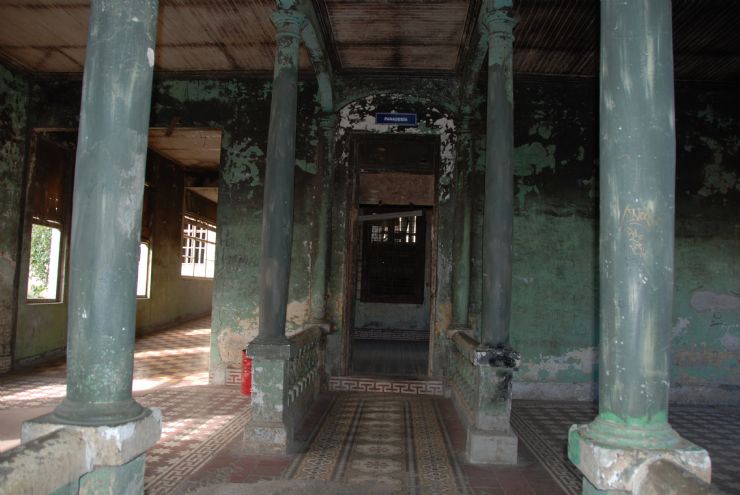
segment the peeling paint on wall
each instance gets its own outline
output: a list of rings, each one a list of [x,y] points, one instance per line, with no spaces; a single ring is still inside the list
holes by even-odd
[[[9,371],[11,363],[11,346],[13,330],[13,322],[16,305],[14,282],[19,259],[18,246],[18,235],[22,211],[21,203],[26,143],[27,108],[29,101],[29,84],[25,79],[11,72],[0,65],[0,373]]]
[[[525,360],[517,374],[518,379],[524,381],[539,381],[569,383],[574,383],[595,380],[597,375],[598,365],[598,354],[595,347],[585,347],[569,351],[562,355],[551,356],[541,355]]]
[[[227,139],[223,146],[227,150],[226,157],[222,160],[230,165],[222,172],[222,179],[228,184],[235,184],[242,181],[246,181],[251,187],[254,187],[262,185],[258,163],[258,159],[264,157],[264,153],[260,147],[255,145],[249,145],[249,139],[239,142],[232,143]]]
[[[698,312],[715,311],[740,311],[740,295],[729,293],[720,293],[704,290],[700,290],[693,293],[690,303],[693,308]]]

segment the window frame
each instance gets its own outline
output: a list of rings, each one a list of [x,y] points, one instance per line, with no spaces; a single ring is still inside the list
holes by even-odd
[[[215,276],[215,252],[217,236],[217,226],[213,222],[188,212],[182,214],[181,235],[180,264],[180,277],[184,279],[207,280],[213,280]],[[186,258],[195,259],[196,255],[186,256],[186,250],[198,250],[202,255],[203,262],[184,263]],[[189,235],[187,231],[189,225],[195,225],[204,230],[205,237],[198,237],[199,232],[195,232],[195,235]],[[205,275],[195,275],[195,266],[198,265],[204,265],[204,271]],[[192,275],[183,273],[184,266],[189,264],[193,266]],[[194,245],[186,245],[186,241],[189,244],[202,244],[202,246]],[[209,239],[209,233],[213,234],[212,239]],[[209,258],[209,253],[212,253],[212,258]]]
[[[38,220],[38,218],[32,218],[30,224],[28,255],[28,267],[26,279],[26,302],[32,304],[57,303],[62,301],[62,283],[64,279],[64,275],[65,233],[64,226],[55,222]],[[54,297],[34,297],[29,294],[32,267],[33,231],[35,226],[57,230],[58,234],[57,246],[55,260],[52,259],[54,243],[53,236],[50,242],[50,256],[47,277],[51,276],[53,267],[56,269],[54,288]],[[47,287],[51,286],[47,282]]]
[[[362,223],[361,236],[360,290],[359,301],[366,303],[423,304],[427,280],[426,265],[426,251],[428,214],[423,209],[421,214],[416,217],[414,233],[400,231],[384,232],[383,241],[377,242],[378,246],[373,248],[373,227],[391,222],[381,220],[377,221],[366,220]],[[371,261],[373,257],[377,257],[377,251],[385,250],[389,253],[378,261],[394,256],[393,252],[403,245],[408,245],[406,256],[412,257],[413,266],[407,270],[413,272],[412,290],[404,294],[393,292],[381,293],[373,285]],[[396,207],[363,208],[364,213],[384,213],[390,208],[400,213],[397,218],[408,218],[412,216],[403,215],[403,210]],[[415,241],[397,242],[397,237],[413,236]]]
[[[71,223],[73,195],[73,185],[76,153],[77,129],[57,129],[35,128],[33,132],[26,175],[25,196],[23,222],[23,241],[22,258],[23,266],[21,275],[24,279],[19,284],[19,300],[30,305],[65,304],[69,258],[70,227]],[[31,255],[33,228],[34,224],[59,230],[59,244],[56,283],[56,298],[36,298],[28,296],[29,282],[31,271]],[[51,145],[66,151],[61,172],[61,200],[62,216],[57,220],[40,216],[34,207],[32,196],[35,188],[34,182],[39,166],[39,147],[42,140],[47,145]]]
[[[152,258],[153,258],[151,242],[142,240],[139,243],[139,260],[137,264],[137,280],[136,299],[150,299],[151,297],[152,264]],[[144,294],[139,294],[139,279],[141,264],[141,246],[143,245],[147,247],[146,276],[145,289]]]

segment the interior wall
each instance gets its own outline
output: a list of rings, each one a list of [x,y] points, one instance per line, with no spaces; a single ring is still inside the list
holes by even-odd
[[[68,267],[71,218],[71,198],[67,197],[73,179],[74,133],[64,133],[64,137],[57,139],[59,133],[53,133],[51,139],[64,147],[67,151],[55,157],[65,160],[62,170],[63,177],[62,200],[63,218],[61,228],[58,301],[28,301],[27,295],[31,246],[32,218],[31,206],[32,198],[32,180],[37,168],[36,163],[37,149],[40,139],[46,138],[38,133],[33,133],[29,138],[28,164],[25,168],[26,180],[25,203],[21,209],[23,215],[18,284],[18,293],[16,323],[14,354],[14,362],[19,363],[46,357],[61,355],[66,347],[67,299],[69,279],[66,275]]]
[[[593,398],[598,370],[598,157],[597,80],[523,79],[515,80],[515,194],[513,290],[511,339],[514,347],[523,353],[523,364],[515,376],[515,397]],[[674,319],[672,354],[672,398],[680,400],[707,398],[727,400],[727,391],[740,387],[739,349],[740,327],[740,264],[736,262],[740,253],[740,178],[738,118],[738,94],[728,89],[680,84],[676,94],[677,142],[677,200]],[[473,238],[473,286],[472,321],[477,326],[481,305],[480,255],[485,137],[482,132],[477,137],[478,157],[472,182],[476,187]]]
[[[178,165],[150,151],[147,162],[152,193],[152,237],[150,241],[151,257],[151,281],[149,298],[137,298],[137,333],[144,333],[185,320],[210,313],[212,304],[213,279],[182,278],[180,274],[181,268],[182,224],[184,185],[184,172]]]
[[[19,234],[20,230],[23,192],[23,173],[25,164],[27,123],[27,109],[29,98],[29,84],[26,79],[0,65],[0,374],[7,371],[11,368],[14,320],[17,301],[15,284],[19,258]]]
[[[722,400],[740,400],[740,296],[740,181],[740,94],[735,87],[720,88],[680,85],[677,89],[677,187],[674,311],[672,362],[672,392],[679,398],[699,398],[719,394]]]
[[[553,78],[516,78],[515,83],[515,194],[512,344],[523,353],[523,365],[516,375],[515,394],[562,398],[585,398],[593,393],[598,363],[598,174],[597,81]],[[734,390],[740,385],[738,343],[740,328],[739,277],[740,231],[738,144],[738,94],[730,89],[691,85],[677,89],[678,170],[673,363],[673,388],[692,392]],[[262,187],[269,115],[270,83],[263,80],[165,80],[154,83],[152,126],[167,126],[176,116],[183,126],[220,127],[224,130],[218,212],[219,239],[213,302],[212,367],[214,382],[225,381],[228,367],[238,368],[240,351],[257,332]],[[403,96],[387,91],[349,103],[338,114],[328,314],[337,331],[328,337],[327,369],[330,374],[342,374],[347,331],[343,328],[347,289],[347,232],[353,172],[349,160],[350,132],[412,132],[441,134],[437,258],[434,267],[437,292],[433,296],[432,321],[435,353],[443,352],[450,311],[451,244],[453,235],[451,189],[455,157],[455,109],[418,96]],[[307,317],[310,253],[314,246],[317,125],[318,105],[313,84],[299,83],[295,220],[288,316],[288,331],[295,331]],[[472,181],[474,209],[471,324],[477,327],[480,310],[480,249],[485,130],[485,98],[474,100],[476,156]],[[68,101],[79,101],[79,83],[46,81],[35,85],[32,95],[32,122],[52,127],[76,127],[77,110]],[[421,123],[415,130],[390,129],[373,124],[375,111],[416,111]],[[443,354],[432,358],[441,364]]]
[[[182,126],[217,127],[223,129],[219,190],[218,227],[211,335],[211,380],[215,383],[224,383],[238,375],[241,361],[241,350],[257,335],[259,310],[259,270],[265,161],[270,109],[271,83],[264,80],[250,79],[215,80],[169,80],[155,82],[152,101],[152,126],[166,126],[176,117]],[[291,334],[299,330],[308,316],[309,273],[310,257],[314,239],[316,202],[316,153],[319,109],[315,85],[300,82],[298,86],[298,115],[295,180],[293,243],[287,314],[287,333]]]
[[[211,309],[213,280],[181,279],[179,272],[181,245],[182,196],[184,187],[183,171],[174,164],[149,152],[147,167],[153,196],[152,273],[150,298],[137,300],[137,332],[150,331],[187,318],[207,314]],[[19,297],[17,303],[17,317],[13,360],[20,365],[51,355],[62,354],[66,345],[67,323],[67,282],[66,277],[62,300],[56,303],[27,303],[25,297]],[[31,88],[29,128],[76,128],[79,114],[80,84],[74,81],[36,81]],[[19,293],[24,295],[28,271],[28,254],[30,239],[30,223],[26,220],[22,250],[24,254],[19,273]]]

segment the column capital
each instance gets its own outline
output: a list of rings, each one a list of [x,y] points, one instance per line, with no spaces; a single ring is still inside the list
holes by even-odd
[[[489,37],[494,36],[513,36],[513,29],[516,24],[516,21],[510,8],[498,8],[490,10],[486,13],[485,24]]]
[[[286,36],[291,36],[300,39],[302,30],[306,26],[307,20],[305,15],[294,10],[282,9],[273,12],[271,15],[271,19],[277,30],[277,37]]]
[[[319,114],[318,120],[319,118],[319,126],[322,130],[327,131],[333,131],[335,128],[337,120],[337,116],[333,113],[329,114],[330,113]]]

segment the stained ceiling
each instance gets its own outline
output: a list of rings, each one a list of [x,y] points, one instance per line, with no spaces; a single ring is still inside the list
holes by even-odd
[[[158,128],[150,128],[149,133],[148,145],[153,150],[164,157],[181,165],[186,171],[195,172],[210,172],[217,171],[219,167],[222,135],[222,130],[213,128],[198,128],[174,127],[170,129]]]
[[[320,22],[323,38],[336,73],[381,74],[455,75],[460,73],[466,59],[481,0],[310,0]],[[274,8],[274,0],[160,0],[156,70],[162,72],[270,74],[273,63],[275,30],[268,16]],[[598,0],[514,0],[518,23],[515,29],[515,72],[520,74],[595,76],[598,58],[599,6]],[[49,74],[80,74],[83,68],[89,0],[3,0],[0,4],[0,59],[7,64],[32,73]],[[740,2],[728,0],[673,0],[675,69],[677,79],[693,80],[740,81]],[[307,72],[311,71],[308,57],[304,50],[300,66]]]

